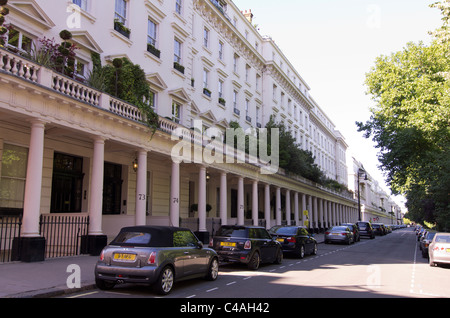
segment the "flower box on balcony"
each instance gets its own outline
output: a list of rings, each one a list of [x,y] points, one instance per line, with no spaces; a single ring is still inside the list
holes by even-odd
[[[211,91],[207,88],[203,88],[203,94],[209,97],[211,97]]]
[[[130,38],[131,30],[128,28],[121,22],[117,20],[114,20],[114,30],[118,32],[124,36],[128,38]]]
[[[186,68],[177,62],[174,62],[174,68],[180,72],[180,73],[184,74],[185,69]]]
[[[148,43],[147,46],[147,51],[152,54],[158,58],[160,58],[160,53],[161,53],[159,49],[158,49],[154,46],[153,45]]]
[[[218,103],[224,106],[226,106],[226,100],[224,98],[220,97],[218,100]]]

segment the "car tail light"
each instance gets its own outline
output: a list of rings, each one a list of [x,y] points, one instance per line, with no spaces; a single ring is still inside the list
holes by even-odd
[[[103,249],[100,255],[100,261],[103,261],[104,259],[104,252]]]
[[[148,264],[152,265],[156,263],[156,252],[152,252],[149,257],[148,262]]]
[[[331,233],[327,231],[326,233],[325,231],[325,235],[329,235]]]
[[[296,243],[296,238],[294,237],[288,237],[286,240],[291,243]]]
[[[209,242],[209,247],[212,248],[213,246],[213,238],[211,238]]]
[[[249,240],[247,240],[244,245],[244,249],[251,249],[251,241]]]
[[[346,233],[341,233],[342,236],[346,236],[348,234]]]

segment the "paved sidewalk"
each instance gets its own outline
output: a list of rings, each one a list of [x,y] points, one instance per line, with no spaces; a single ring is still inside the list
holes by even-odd
[[[94,276],[94,268],[99,256],[84,256],[56,258],[34,263],[14,262],[0,264],[0,298],[28,298],[41,297],[46,298],[73,292],[75,291],[91,289],[95,287]],[[72,285],[78,282],[73,278],[78,271],[79,275],[80,289],[69,288],[67,281]],[[74,270],[68,266],[75,265],[80,266]]]
[[[0,298],[49,298],[95,288],[95,280],[94,271],[98,256],[91,256],[84,255],[80,256],[48,259],[42,262],[30,263],[18,262],[0,263]],[[314,234],[318,243],[323,243],[324,239],[324,234]],[[75,278],[79,272],[79,288],[74,286],[77,282]]]

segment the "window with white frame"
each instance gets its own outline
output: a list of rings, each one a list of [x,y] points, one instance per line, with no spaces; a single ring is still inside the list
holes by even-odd
[[[247,64],[246,66],[245,75],[245,79],[247,83],[249,82],[250,74],[251,67]]]
[[[83,10],[87,11],[87,1],[89,0],[72,0],[72,3],[78,6]]]
[[[181,15],[182,13],[182,0],[176,0],[175,7],[175,12]]]
[[[174,43],[174,62],[181,64],[182,45],[182,44],[179,40],[175,38]]]
[[[206,89],[207,91],[209,84],[208,86],[209,78],[209,71],[206,69],[204,69],[203,72],[203,87],[204,91]]]
[[[257,124],[261,124],[260,119],[260,107],[257,106],[256,109],[256,122]]]
[[[153,20],[149,18],[148,21],[147,41],[147,43],[151,45],[156,48],[157,38],[157,25]]]
[[[33,40],[29,37],[27,36],[21,31],[11,28],[8,34],[7,46],[12,47],[20,51],[30,53],[32,49],[33,44]]]
[[[209,48],[209,42],[210,32],[205,26],[203,34],[203,44],[205,48]]]
[[[220,41],[219,42],[219,51],[218,49],[219,58],[222,62],[224,58],[224,43]]]
[[[127,1],[123,0],[115,0],[115,21],[117,21],[123,24],[124,25],[126,25],[127,19]]]
[[[239,73],[238,72],[239,56],[236,54],[234,54],[233,59],[233,69],[235,73]]]
[[[219,79],[218,86],[218,92],[219,98],[223,98],[224,84],[223,80]]]
[[[181,106],[178,102],[174,101],[172,101],[172,120],[177,123],[180,123],[181,121]]]

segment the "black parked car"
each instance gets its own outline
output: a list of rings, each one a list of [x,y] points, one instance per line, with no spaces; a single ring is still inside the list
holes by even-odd
[[[354,242],[356,242],[360,241],[360,233],[359,228],[356,224],[352,223],[344,223],[340,225],[342,226],[346,226],[353,232],[354,236]]]
[[[382,236],[387,234],[384,225],[380,223],[372,223],[372,225],[373,231],[375,235],[379,235]]]
[[[366,236],[371,238],[372,239],[376,238],[375,237],[372,226],[371,225],[369,222],[362,221],[358,221],[356,224],[358,225],[360,234],[361,237]]]
[[[283,252],[289,253],[293,253],[300,258],[304,258],[305,254],[310,254],[317,255],[317,242],[313,236],[308,231],[306,227],[300,226],[274,226],[268,231],[277,241],[281,243]]]
[[[246,226],[228,225],[226,226],[221,226],[217,233],[210,241],[210,245],[217,253],[222,261],[227,262],[240,262],[248,265],[248,269],[257,270],[261,263],[267,263],[271,262],[281,264],[283,257],[282,245],[277,240],[273,238],[265,228],[252,226]]]
[[[197,277],[203,277],[209,280],[216,280],[218,276],[219,266],[217,253],[213,250],[205,247],[189,229],[163,226],[136,226],[123,228],[114,240],[104,248],[95,267],[95,280],[98,288],[104,290],[111,289],[117,284],[127,283],[153,285],[158,293],[165,295],[171,291],[176,281]]]

